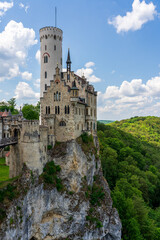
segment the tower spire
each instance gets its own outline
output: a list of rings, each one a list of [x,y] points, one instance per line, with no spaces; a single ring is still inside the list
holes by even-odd
[[[67,65],[67,72],[70,72],[71,70],[71,62],[72,64],[70,57],[70,49],[68,47],[68,54],[66,63]]]

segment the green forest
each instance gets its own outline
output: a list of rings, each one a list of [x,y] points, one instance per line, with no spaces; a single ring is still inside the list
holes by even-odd
[[[119,213],[123,228],[122,233],[122,240],[160,240],[160,144],[159,140],[160,126],[160,118],[156,117],[136,117],[127,120],[117,121],[113,123],[105,125],[105,124],[98,122],[98,134],[100,145],[100,156],[104,175],[109,184],[111,191],[114,207],[116,207]]]

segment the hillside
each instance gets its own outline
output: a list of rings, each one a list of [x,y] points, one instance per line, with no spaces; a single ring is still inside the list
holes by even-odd
[[[153,142],[154,136],[154,131],[151,135],[151,126],[154,126],[156,137],[158,133],[159,118],[149,117],[147,118],[135,118],[130,120],[126,120],[107,125],[98,122],[98,135],[100,143],[100,154],[104,175],[108,182],[112,192],[112,197],[114,205],[118,210],[122,223],[123,231],[122,236],[123,240],[160,240],[160,159],[160,148],[158,147],[158,141]],[[141,141],[140,132],[143,132],[143,141]],[[126,123],[126,128],[124,133],[120,128],[124,129]],[[148,133],[146,129],[147,124],[148,126]],[[132,134],[126,132],[128,131],[132,132]],[[141,130],[145,128],[145,132]],[[148,139],[150,140],[148,144]]]
[[[130,133],[136,137],[151,144],[153,144],[160,147],[160,119],[159,117],[149,116],[147,117],[134,117],[130,119],[123,120],[114,122],[113,121],[112,126],[120,129],[126,132]]]

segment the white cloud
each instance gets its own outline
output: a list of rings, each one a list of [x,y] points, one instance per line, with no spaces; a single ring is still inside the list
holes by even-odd
[[[160,103],[160,76],[157,76],[150,79],[144,84],[142,79],[133,79],[131,82],[125,81],[122,82],[121,86],[107,86],[105,93],[99,92],[98,97],[98,119],[118,119],[127,118],[132,116],[149,115],[160,115],[159,109]]]
[[[85,65],[86,68],[89,68],[95,66],[95,63],[93,62],[87,62]]]
[[[24,9],[27,14],[29,7],[29,5],[24,5],[23,3],[19,3],[19,7]]]
[[[34,85],[36,88],[40,88],[40,79],[37,79],[34,83]]]
[[[0,2],[0,17],[2,17],[9,9],[13,7],[14,3],[12,2],[8,2],[4,1],[6,2]]]
[[[29,85],[28,83],[24,82],[19,82],[17,86],[16,85],[15,93],[15,97],[17,100],[34,99],[38,99],[40,96],[40,94],[33,91],[33,90]]]
[[[90,83],[94,83],[102,81],[101,80],[101,79],[97,77],[93,74],[94,71],[91,67],[95,66],[95,63],[91,62],[89,62],[85,64],[85,67],[87,68],[82,68],[77,70],[76,73],[77,75],[82,76],[84,75]]]
[[[151,2],[147,4],[144,0],[142,2],[139,0],[134,0],[132,6],[132,10],[131,12],[127,12],[125,16],[121,16],[119,15],[115,17],[111,20],[109,18],[108,23],[112,25],[116,28],[117,32],[118,33],[123,32],[127,32],[130,30],[135,31],[141,29],[143,25],[149,21],[154,20],[155,15],[157,15],[156,6]]]
[[[32,73],[30,73],[26,71],[22,73],[21,72],[22,79],[29,80],[33,79],[32,78]]]
[[[10,79],[19,75],[20,73],[20,67],[23,67],[26,61],[26,60],[28,53],[29,48],[34,45],[37,44],[37,40],[35,40],[35,33],[33,29],[25,28],[21,22],[20,23],[14,22],[16,21],[11,20],[6,26],[3,32],[0,33],[0,81],[4,81],[6,79]]]
[[[40,51],[39,49],[36,53],[35,57],[39,64],[40,64]]]

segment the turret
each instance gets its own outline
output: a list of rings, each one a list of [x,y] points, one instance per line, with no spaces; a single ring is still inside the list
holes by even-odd
[[[40,32],[41,52],[41,70],[40,89],[40,97],[43,97],[43,92],[45,92],[47,88],[47,86],[50,86],[50,81],[53,80],[53,76],[56,74],[55,70],[58,64],[61,73],[62,69],[62,43],[63,33],[61,29],[54,27],[45,27],[41,29],[40,28]]]

